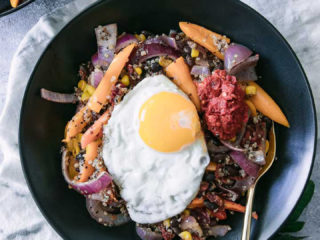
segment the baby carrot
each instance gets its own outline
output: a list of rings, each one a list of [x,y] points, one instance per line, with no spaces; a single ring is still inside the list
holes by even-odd
[[[81,132],[83,128],[87,125],[87,123],[84,118],[84,115],[87,110],[87,114],[89,114],[91,115],[89,111],[88,112],[86,107],[83,107],[80,111],[75,114],[74,116],[67,124],[65,132],[65,141],[68,142],[79,133]]]
[[[199,112],[200,110],[200,101],[198,96],[196,87],[192,80],[189,69],[183,58],[184,57],[179,57],[178,59],[167,66],[165,69],[166,74],[170,77],[173,78],[173,82],[185,93],[188,95],[196,107]]]
[[[92,174],[93,173],[95,169],[92,165],[93,160],[98,156],[98,148],[101,143],[100,139],[96,141],[92,142],[86,147],[85,160],[85,162],[83,167],[79,181],[80,182],[86,182]]]
[[[217,33],[211,31],[205,28],[198,25],[186,22],[179,22],[180,29],[185,33],[187,37],[191,38],[191,39],[207,49],[219,58],[219,59],[224,60],[224,54],[222,53],[218,42],[221,41],[225,41],[226,43],[230,43],[230,39]]]
[[[110,117],[110,112],[108,109],[104,114],[99,117],[90,128],[88,128],[86,132],[83,135],[81,139],[81,148],[84,149],[87,145],[96,140],[102,137],[102,135],[103,125],[107,124],[108,121]]]
[[[136,44],[134,43],[128,46],[122,50],[115,56],[105,74],[98,86],[91,97],[90,98],[88,104],[87,103],[88,108],[98,113],[105,104],[109,101],[111,93],[112,88],[116,83],[121,72],[128,60],[131,53]]]
[[[249,98],[251,102],[255,105],[256,109],[262,113],[264,115],[268,117],[272,120],[284,126],[289,127],[290,127],[289,123],[286,117],[283,113],[280,108],[276,103],[259,85],[254,82],[250,81],[248,84],[252,86],[256,87],[256,94],[252,96]]]

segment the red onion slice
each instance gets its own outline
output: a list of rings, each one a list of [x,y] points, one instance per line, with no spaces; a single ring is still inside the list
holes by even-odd
[[[205,76],[205,77],[210,75],[210,72],[209,67],[203,66],[194,65],[191,69],[191,74],[195,76]]]
[[[236,74],[235,75],[238,81],[255,81],[259,78],[258,77],[256,73],[255,66],[251,66],[246,69],[242,71],[241,71]]]
[[[102,71],[97,68],[90,74],[89,79],[89,81],[90,85],[94,86],[96,88],[98,86],[104,75],[103,71]]]
[[[229,149],[235,151],[243,152],[246,150],[244,149],[239,146],[237,146],[229,141],[225,140],[220,140],[221,143]]]
[[[179,52],[173,48],[156,43],[153,43],[149,44],[143,44],[141,48],[136,51],[132,56],[131,61],[134,63],[141,63],[151,58],[159,56],[166,56],[174,60],[180,56]]]
[[[226,235],[231,229],[232,228],[228,225],[217,225],[209,228],[207,234],[208,232],[208,236],[212,236],[216,238],[217,237],[222,237]]]
[[[229,72],[237,65],[244,61],[252,55],[252,51],[248,48],[240,44],[233,43],[226,49],[224,57],[224,67],[227,72]]]
[[[249,161],[244,153],[239,151],[231,151],[230,154],[231,158],[249,175],[255,177],[257,177],[260,169],[260,166],[256,164],[251,161]]]
[[[42,98],[52,102],[61,103],[75,103],[79,100],[78,99],[74,94],[69,94],[59,93],[47,90],[43,88],[40,89],[41,96]]]
[[[230,75],[235,75],[236,77],[239,72],[241,77],[241,75],[245,75],[249,76],[250,75],[242,72],[247,71],[250,67],[254,67],[256,66],[259,59],[259,55],[257,54],[255,55],[250,57],[246,59],[232,68],[229,72]],[[254,79],[250,79],[248,80],[252,80]],[[251,75],[254,76],[254,75],[255,74]]]
[[[235,191],[236,191],[240,194],[248,190],[251,185],[255,182],[256,178],[257,177],[250,176],[246,176],[246,177],[240,180],[236,180],[235,184],[230,188]]]
[[[171,37],[165,36],[167,35],[164,35],[160,36],[148,39],[145,42],[145,44],[153,44],[151,43],[163,44],[173,48],[174,49],[178,50],[178,47],[175,39]]]
[[[103,69],[107,69],[108,63],[107,61],[103,60],[98,57],[98,53],[95,53],[91,58],[92,65],[96,68],[102,67]]]
[[[101,62],[102,66],[104,67],[110,64],[114,56],[117,38],[117,25],[115,24],[108,24],[110,25],[103,26],[99,26],[95,28],[95,32],[97,40],[98,50],[98,57]]]
[[[203,232],[199,224],[196,219],[192,216],[187,216],[182,219],[181,225],[181,229],[184,231],[189,231],[193,233],[197,233],[198,236],[201,237],[203,236]]]
[[[136,37],[134,35],[130,34],[124,34],[120,36],[117,40],[116,46],[115,49],[116,52],[120,52],[119,51],[132,43],[138,43],[138,41]]]
[[[229,148],[223,145],[219,146],[215,145],[213,141],[208,141],[207,144],[207,148],[210,153],[221,153],[226,152],[230,150]]]
[[[139,237],[143,240],[160,240],[164,239],[162,238],[162,234],[160,233],[153,232],[150,228],[148,228],[136,226],[136,232]]]
[[[101,172],[95,179],[87,181],[88,182],[76,182],[73,180],[69,178],[68,170],[69,160],[67,155],[67,151],[65,149],[62,154],[62,172],[66,182],[74,189],[80,193],[84,195],[87,195],[99,192],[106,187],[112,182],[112,179],[110,175],[106,172]]]
[[[107,212],[105,207],[104,207],[102,202],[88,198],[86,198],[86,206],[88,211],[92,218],[96,220],[97,222],[106,226],[119,226],[132,221],[127,213],[123,213],[115,214]]]

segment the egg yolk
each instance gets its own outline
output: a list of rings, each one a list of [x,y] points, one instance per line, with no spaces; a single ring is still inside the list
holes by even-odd
[[[170,92],[161,92],[152,96],[144,103],[140,109],[139,116],[140,125],[139,130],[139,134],[142,140],[150,147],[161,152],[175,152],[180,150],[185,146],[193,143],[201,131],[200,123],[196,108],[192,102],[179,94]]]

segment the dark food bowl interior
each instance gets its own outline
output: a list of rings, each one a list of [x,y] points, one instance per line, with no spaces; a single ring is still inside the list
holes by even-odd
[[[85,197],[69,189],[61,174],[61,158],[60,149],[66,123],[74,114],[75,106],[48,102],[40,98],[40,87],[60,92],[71,92],[79,79],[77,73],[80,63],[87,61],[96,50],[96,42],[94,31],[95,26],[111,23],[117,23],[120,31],[132,32],[146,30],[158,33],[168,33],[170,29],[179,29],[178,21],[189,21],[226,35],[235,42],[242,43],[261,55],[257,70],[261,78],[258,83],[273,97],[283,110],[291,125],[290,129],[280,126],[276,127],[277,141],[277,160],[269,171],[258,184],[254,206],[259,215],[259,220],[253,222],[252,239],[268,239],[283,223],[293,209],[303,190],[311,171],[315,147],[316,131],[315,111],[312,97],[306,77],[294,53],[275,28],[256,12],[237,0],[180,0],[172,1],[168,0],[156,1],[141,0],[137,1],[123,0],[119,1],[101,1],[82,13],[63,29],[48,46],[35,68],[26,91],[22,108],[20,124],[20,143],[21,159],[27,181],[36,202],[44,215],[59,234],[66,239],[138,239],[135,233],[135,224],[131,223],[121,227],[107,228],[90,218],[85,206]],[[223,239],[240,239],[243,215],[237,213],[227,219],[233,230]]]

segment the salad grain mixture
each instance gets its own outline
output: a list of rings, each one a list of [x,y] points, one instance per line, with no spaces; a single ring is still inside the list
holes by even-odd
[[[245,212],[242,197],[250,185],[254,183],[260,169],[265,163],[265,157],[268,151],[268,134],[272,120],[288,127],[289,123],[277,105],[265,91],[256,83],[257,77],[255,69],[259,56],[243,45],[234,43],[228,38],[197,25],[180,21],[181,32],[172,30],[167,34],[158,35],[145,31],[136,34],[124,33],[118,34],[116,23],[95,28],[98,46],[90,61],[81,65],[79,69],[79,81],[73,94],[61,94],[42,89],[41,94],[46,100],[63,103],[77,103],[76,115],[66,125],[63,153],[63,174],[70,187],[84,195],[89,213],[97,222],[106,226],[117,226],[130,221],[125,202],[120,196],[120,189],[112,179],[100,153],[103,141],[103,126],[107,124],[114,108],[131,89],[146,77],[162,74],[168,76],[184,92],[188,95],[197,108],[211,161],[205,171],[198,193],[183,212],[171,218],[155,224],[137,224],[136,229],[141,239],[163,239],[168,240],[176,238],[187,240],[205,239],[210,236],[216,237],[225,235],[231,229],[226,220],[235,212]],[[253,218],[258,219],[258,215],[254,211]]]

